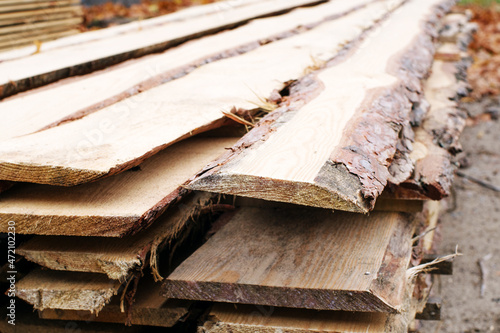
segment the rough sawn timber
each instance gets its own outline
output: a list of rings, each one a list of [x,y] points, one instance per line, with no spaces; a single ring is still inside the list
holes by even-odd
[[[432,66],[430,77],[424,83],[424,92],[428,107],[427,112],[414,128],[415,138],[414,136],[413,150],[409,155],[415,167],[410,177],[397,186],[389,185],[386,192],[389,196],[403,198],[426,199],[439,200],[450,195],[455,166],[452,158],[462,150],[458,139],[466,123],[466,114],[458,105],[458,100],[468,94],[468,85],[466,81],[466,72],[469,61],[467,55],[460,51],[456,43],[445,43],[437,49],[437,55],[444,54],[448,55],[435,60]]]
[[[17,290],[16,296],[33,305],[35,309],[41,310],[46,309],[61,309],[76,310],[99,311],[109,302],[112,297],[118,293],[121,283],[114,280],[110,280],[103,274],[51,271],[38,269],[29,273],[26,277],[17,282],[16,288]]]
[[[406,282],[406,272],[411,256],[411,237],[414,229],[412,218],[405,214],[374,212],[369,218],[365,215],[311,208],[264,209],[244,207],[238,210],[232,217],[222,215],[230,221],[192,255],[181,264],[164,282],[164,296],[171,298],[252,304],[308,309],[383,312],[395,313],[400,310]]]
[[[334,1],[315,6],[296,9],[287,14],[255,20],[241,27],[198,39],[170,49],[163,53],[129,61],[123,64],[76,79],[72,78],[5,99],[0,103],[0,116],[4,121],[0,123],[0,140],[21,136],[77,119],[131,96],[185,75],[203,65],[251,51],[266,43],[290,37],[320,24],[322,20],[340,17],[366,4],[369,0],[356,0],[347,2]],[[137,104],[135,100],[130,100],[130,105]]]
[[[174,21],[167,24],[129,32],[121,35],[117,35],[110,39],[102,39],[35,54],[31,56],[0,63],[0,98],[6,97],[15,93],[50,83],[65,77],[84,74],[133,58],[160,51],[194,38],[231,28],[255,18],[281,13],[296,7],[317,3],[323,0],[273,0],[255,2],[243,7],[237,7],[227,10],[222,16],[216,12],[198,17],[194,20]],[[64,15],[74,15],[70,12]],[[23,20],[22,16],[17,20]]]
[[[226,2],[222,4],[221,2],[209,4],[202,6],[194,6],[172,13],[154,18],[132,22],[102,29],[90,31],[73,36],[41,44],[38,50],[36,46],[27,47],[0,53],[0,61],[7,61],[32,55],[37,52],[44,52],[55,49],[89,42],[104,39],[108,39],[118,35],[130,32],[138,31],[143,29],[183,20],[194,19],[200,16],[209,14],[218,13],[224,14],[226,10],[247,5],[262,0],[232,0],[230,4]],[[8,1],[4,0],[5,5],[12,5],[20,3],[22,1]],[[28,1],[23,3],[30,3]]]
[[[151,255],[152,251],[158,254],[165,245],[189,232],[189,224],[205,211],[209,211],[216,200],[213,194],[201,193],[189,197],[167,211],[149,228],[133,236],[120,238],[73,237],[55,236],[40,236],[32,238],[17,249],[17,253],[29,260],[47,268],[56,270],[90,272],[106,274],[109,278],[123,281],[130,275],[132,271],[141,269],[149,262],[155,267],[156,257]]]
[[[142,163],[138,170],[132,170],[100,181],[69,188],[34,184],[20,184],[0,196],[0,232],[8,232],[8,221],[16,221],[16,232],[20,234],[80,236],[119,237],[133,234],[142,229],[147,227],[169,207],[178,202],[188,191],[181,186],[211,160],[223,153],[225,148],[229,147],[238,139],[234,138],[206,138],[192,138],[174,145]]]
[[[427,0],[407,2],[371,33],[347,59],[322,71],[315,77],[298,83],[290,102],[264,118],[257,127],[239,141],[230,152],[210,166],[188,185],[192,189],[254,197],[268,200],[360,212],[367,212],[373,209],[376,199],[383,191],[391,175],[388,170],[396,152],[399,136],[402,129],[408,128],[412,104],[420,100],[422,92],[421,80],[425,78],[433,61],[434,46],[432,40],[436,33],[435,29],[440,18],[453,1]]]
[[[176,324],[181,318],[189,313],[189,308],[192,303],[188,301],[170,300],[166,299],[160,295],[160,289],[161,283],[152,281],[152,278],[141,278],[134,300],[130,308],[122,313],[120,303],[120,295],[114,296],[110,303],[103,307],[99,313],[93,313],[89,311],[68,310],[56,309],[46,309],[39,312],[40,318],[71,321],[85,321],[111,323],[119,323],[123,324],[128,321],[133,325],[141,325],[161,327],[170,327]]]
[[[377,2],[336,20],[326,22],[304,33],[260,47],[248,53],[206,65],[181,78],[146,91],[77,120],[39,132],[3,141],[0,147],[0,179],[68,186],[82,184],[132,168],[169,145],[203,131],[221,126],[227,120],[221,111],[256,109],[262,102],[262,98],[272,95],[276,89],[281,90],[288,81],[302,77],[304,73],[322,61],[332,58],[342,50],[345,42],[356,40],[365,29],[371,26],[402,1]]]

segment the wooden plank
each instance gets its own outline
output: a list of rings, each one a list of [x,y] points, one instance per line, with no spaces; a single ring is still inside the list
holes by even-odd
[[[56,270],[90,272],[106,274],[109,278],[124,281],[133,271],[141,268],[151,261],[155,264],[156,257],[150,255],[152,250],[159,253],[165,245],[182,235],[187,234],[192,227],[191,221],[200,215],[203,210],[209,209],[214,202],[214,195],[206,193],[191,196],[165,213],[149,228],[132,237],[118,238],[74,237],[52,236],[43,236],[35,237],[18,247],[16,252],[27,259],[50,269]]]
[[[46,309],[39,312],[39,317],[45,319],[75,321],[85,321],[111,323],[125,323],[129,318],[132,325],[143,325],[161,327],[170,327],[176,324],[181,318],[189,313],[189,308],[192,303],[188,301],[170,300],[166,299],[160,295],[160,283],[156,283],[149,277],[144,277],[139,283],[135,298],[129,314],[120,310],[120,295],[115,295],[108,305],[104,306],[99,313],[85,311],[53,309]]]
[[[266,333],[284,332],[291,333],[376,333],[386,332],[385,325],[388,319],[389,315],[385,313],[370,313],[335,311],[321,311],[297,309],[288,309],[260,306],[242,305],[234,306],[230,304],[216,304],[212,310],[207,320],[199,330],[200,333],[226,333],[230,332],[239,333],[243,332]]]
[[[80,6],[68,6],[66,7],[54,8],[20,12],[4,13],[0,14],[0,26],[6,26],[16,24],[27,24],[42,21],[46,21],[69,18],[74,17],[79,17],[83,14]],[[1,85],[5,84],[2,78]]]
[[[32,91],[26,95],[5,99],[0,106],[0,115],[5,121],[0,124],[0,139],[4,139],[27,134],[73,119],[78,119],[89,113],[103,108],[125,98],[187,74],[194,69],[212,62],[247,52],[259,47],[262,40],[272,42],[295,35],[299,26],[303,26],[300,31],[309,29],[320,23],[323,18],[341,16],[356,7],[366,4],[367,0],[356,0],[339,4],[335,1],[313,7],[297,9],[285,15],[256,20],[242,27],[187,43],[159,55],[154,55],[125,64],[109,70],[89,75],[79,80],[72,79]],[[59,96],[67,96],[63,101]]]
[[[30,273],[16,284],[17,291],[16,296],[33,305],[35,309],[41,310],[46,309],[62,309],[75,310],[100,311],[110,300],[112,296],[117,294],[120,287],[121,283],[115,280],[110,280],[106,276],[101,274],[53,271],[48,271],[39,269]]]
[[[270,0],[272,1],[259,2],[240,8],[233,8],[223,18],[217,13],[202,16],[193,21],[181,21],[115,36],[110,40],[97,40],[81,45],[75,45],[56,50],[36,54],[27,58],[0,63],[0,98],[58,80],[64,77],[85,74],[129,59],[164,50],[188,40],[227,29],[245,23],[254,18],[280,13],[304,5],[308,5],[320,2],[322,0]]]
[[[424,87],[426,99],[430,103],[430,108],[420,127],[415,130],[415,139],[414,150],[411,156],[416,162],[415,170],[411,178],[405,181],[401,186],[424,195],[430,199],[437,200],[444,198],[450,194],[455,167],[452,160],[454,155],[462,150],[458,139],[465,125],[466,114],[458,108],[457,100],[464,90],[464,82],[457,79],[461,77],[458,68],[457,63],[435,60],[432,69],[432,74],[426,82]]]
[[[72,30],[65,30],[65,31],[48,34],[42,36],[38,36],[35,38],[26,38],[4,42],[0,44],[0,49],[5,50],[20,47],[27,45],[36,44],[35,42],[42,42],[47,40],[51,40],[62,37],[78,34],[79,30],[74,29]]]
[[[198,328],[198,333],[244,333],[248,332],[259,333],[272,333],[277,332],[300,333],[370,333],[395,332],[399,333],[408,332],[410,322],[414,319],[417,312],[421,312],[426,301],[415,294],[407,296],[405,310],[398,314],[377,313],[369,312],[323,311],[279,308],[271,306],[253,305],[215,304],[204,323]],[[410,282],[407,289],[417,291],[417,283]]]
[[[27,305],[21,304],[23,302],[18,302],[16,305],[16,325],[11,325],[5,320],[6,316],[5,305],[2,304],[0,314],[4,320],[0,320],[0,331],[3,333],[67,333],[71,332],[88,333],[135,333],[144,332],[144,328],[137,326],[127,327],[122,324],[115,324],[88,322],[60,321],[43,320],[38,318],[34,312]]]
[[[212,13],[218,13],[222,15],[228,10],[233,8],[245,6],[261,0],[231,0],[231,2],[219,2],[200,6],[194,6],[172,13],[149,19],[136,21],[112,27],[87,32],[83,34],[42,44],[38,50],[36,47],[28,47],[13,51],[0,53],[0,61],[11,60],[28,56],[33,54],[38,51],[43,52],[63,47],[85,43],[92,41],[109,38],[129,32],[137,31],[151,27],[183,20],[195,19],[200,16]],[[6,0],[3,4],[10,5],[21,3],[30,3],[37,1],[23,0],[19,1],[13,0]]]
[[[270,96],[272,92],[285,86],[284,82],[300,77],[309,66],[314,66],[319,60],[334,57],[342,47],[342,43],[355,39],[360,35],[363,26],[368,26],[388,12],[388,3],[376,2],[371,6],[333,21],[326,22],[311,30],[287,39],[268,44],[245,54],[198,68],[189,75],[149,90],[75,121],[36,133],[3,141],[0,150],[0,179],[69,186],[91,181],[120,172],[140,164],[143,160],[174,142],[211,128],[219,127],[224,118],[221,110],[250,110],[263,102],[259,96]]]
[[[442,12],[452,4],[448,1],[427,0],[407,2],[372,34],[368,36],[347,60],[326,69],[314,77],[299,83],[290,89],[296,92],[296,96],[291,96],[293,101],[264,118],[259,125],[237,143],[225,156],[206,168],[188,187],[192,189],[260,198],[273,201],[284,201],[297,204],[361,212],[367,212],[373,209],[376,198],[381,194],[390,176],[389,167],[395,154],[401,130],[408,126],[412,103],[420,100],[422,91],[420,82],[426,75],[432,63],[432,36],[434,32],[429,30],[437,21]]]
[[[26,41],[34,42],[40,38],[52,38],[55,36],[66,33],[70,31],[74,33],[79,33],[75,25],[71,26],[58,26],[45,28],[41,28],[36,30],[22,31],[14,33],[10,33],[6,35],[0,35],[0,46],[9,45],[13,45],[22,43]]]
[[[76,4],[80,4],[80,0],[68,0],[64,1],[49,1],[41,2],[27,3],[5,4],[2,2],[0,2],[0,13],[14,12],[19,11],[24,11],[37,9],[54,8],[59,8],[64,6]]]
[[[406,271],[411,255],[412,224],[404,214],[375,212],[368,217],[364,215],[318,209],[289,207],[285,209],[240,208],[224,227],[185,261],[165,280],[164,295],[173,298],[266,305],[296,308],[381,312],[397,312],[402,304],[406,281]]]
[[[74,27],[82,22],[82,18],[70,18],[72,19],[67,19],[51,21],[34,23],[27,25],[19,25],[4,27],[0,27],[0,35],[3,35],[17,33],[24,33],[35,30],[39,29],[43,29],[59,27]]]
[[[9,193],[0,198],[0,232],[7,232],[7,221],[16,221],[16,233],[22,234],[90,236],[109,237],[120,237],[134,233],[147,226],[171,205],[186,193],[180,186],[209,161],[222,153],[224,149],[234,143],[235,138],[194,138],[172,146],[142,164],[139,171],[131,171],[96,182],[72,188],[62,188],[50,186],[21,184],[11,189]]]

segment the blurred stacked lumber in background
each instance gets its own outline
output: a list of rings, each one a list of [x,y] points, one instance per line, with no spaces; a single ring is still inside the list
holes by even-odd
[[[75,34],[79,32],[78,28],[83,19],[80,0],[24,0],[18,1],[4,0],[0,2],[0,50],[6,50],[29,45],[38,44],[58,38]]]

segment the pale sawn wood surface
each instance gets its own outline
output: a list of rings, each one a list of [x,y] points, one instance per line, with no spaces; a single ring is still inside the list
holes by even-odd
[[[412,108],[404,85],[413,85],[416,90],[426,62],[432,60],[432,46],[426,22],[434,19],[441,9],[442,0],[408,1],[393,14],[364,40],[354,53],[344,61],[319,72],[316,79],[323,88],[312,100],[293,112],[286,112],[262,139],[255,144],[247,143],[244,137],[224,159],[218,160],[216,167],[201,175],[187,186],[192,189],[259,198],[274,201],[281,201],[304,205],[368,213],[373,208],[375,200],[382,192],[390,175],[388,169],[395,153],[399,135],[398,126],[403,126]],[[419,64],[418,72],[416,66],[404,67],[412,61]],[[386,100],[383,96],[393,96]]]
[[[338,212],[314,208],[265,209],[245,207],[239,209],[234,215],[225,217],[228,223],[186,260],[164,281],[164,296],[172,298],[265,305],[298,308],[380,312],[397,312],[401,308],[406,282],[406,271],[411,255],[411,238],[414,229],[410,218],[405,214],[376,212],[367,217],[361,214]]]
[[[219,126],[224,117],[221,110],[242,109],[253,109],[261,103],[262,96],[270,96],[273,91],[284,87],[284,83],[302,76],[307,69],[322,60],[327,60],[336,55],[344,43],[357,38],[364,29],[371,26],[399,1],[377,2],[370,6],[333,21],[326,22],[313,29],[296,36],[265,45],[242,55],[206,65],[181,78],[149,90],[75,121],[32,134],[3,141],[0,147],[0,179],[69,186],[80,184],[118,173],[139,164],[146,158],[175,142],[204,130]]]
[[[147,226],[156,218],[172,203],[178,200],[182,193],[180,186],[184,183],[212,159],[220,155],[238,139],[232,138],[193,138],[174,145],[141,164],[140,170],[127,172],[96,182],[70,188],[32,184],[20,184],[0,196],[0,232],[7,232],[7,221],[16,221],[16,232],[21,234],[89,236],[110,237],[118,237],[135,232],[141,228]]]

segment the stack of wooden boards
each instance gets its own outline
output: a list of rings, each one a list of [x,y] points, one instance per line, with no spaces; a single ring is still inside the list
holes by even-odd
[[[338,0],[324,1],[244,0],[225,6],[216,4],[162,18],[140,30],[123,29],[82,40],[81,35],[29,57],[10,55],[0,65],[1,96],[0,113],[0,232],[8,233],[9,220],[15,222],[16,234],[30,238],[18,246],[16,253],[37,265],[15,262],[25,276],[16,283],[16,295],[38,310],[39,319],[23,310],[26,304],[19,302],[19,320],[14,327],[2,322],[1,332],[57,332],[71,325],[86,332],[152,331],[152,327],[168,328],[175,332],[407,332],[416,316],[435,319],[437,310],[425,311],[433,279],[426,272],[440,263],[431,261],[440,200],[449,194],[453,175],[453,155],[461,149],[457,139],[466,121],[456,102],[466,91],[466,55],[460,47],[471,33],[464,15],[446,15],[454,1],[432,0]]]
[[[0,50],[6,50],[35,44],[78,33],[78,26],[83,20],[80,0],[2,0],[0,3]]]

